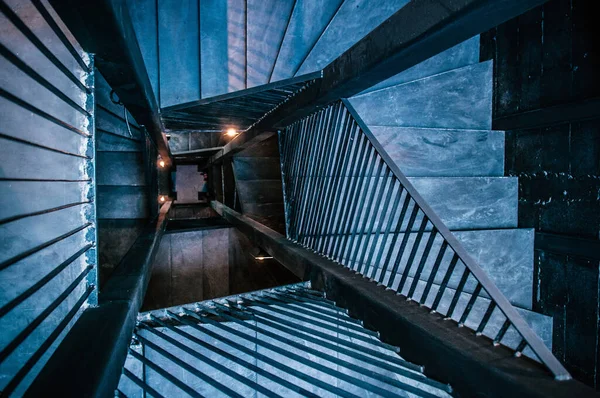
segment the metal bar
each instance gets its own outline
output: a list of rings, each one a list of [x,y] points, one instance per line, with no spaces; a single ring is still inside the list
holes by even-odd
[[[375,250],[380,231],[380,225],[383,221],[382,217],[384,217],[387,212],[390,197],[393,189],[394,180],[390,178],[389,168],[385,167],[385,172],[383,178],[383,182],[378,196],[374,201],[375,209],[371,211],[371,219],[367,228],[368,233],[368,237],[360,254],[358,262],[358,272],[364,275],[368,275],[369,262],[365,263],[365,260],[370,261]],[[387,193],[386,198],[383,203],[383,207],[379,209],[384,191],[385,193],[387,187]],[[373,244],[371,246],[370,254],[367,259],[366,257],[371,240],[373,234]],[[373,230],[376,226],[377,228],[375,235]],[[377,217],[377,213],[379,213],[379,220]],[[376,225],[376,219],[379,221]]]
[[[0,88],[0,95],[8,100],[21,107],[57,125],[75,133],[82,136],[88,138],[92,135],[88,133],[61,120],[57,118],[29,103],[23,100],[2,88]]]
[[[460,257],[455,253],[451,261],[440,286],[437,294],[433,304],[431,308],[432,312],[436,312],[439,304],[442,298],[448,283],[451,277],[457,263]]]
[[[87,201],[77,202],[59,206],[52,208],[29,213],[25,214],[12,216],[4,219],[0,220],[0,225],[1,225],[16,221],[26,218],[50,213],[62,210],[69,208],[83,205],[92,203],[92,201]]]
[[[339,102],[334,105],[334,112],[330,118],[330,122],[326,131],[327,141],[324,145],[325,153],[320,170],[320,177],[315,188],[315,201],[312,207],[307,234],[308,238],[306,242],[307,246],[314,247],[318,238],[317,234],[317,230],[319,226],[319,216],[324,208],[328,207],[332,204],[324,201],[325,191],[327,187],[326,181],[332,181],[334,176],[331,176],[332,168],[334,167],[336,158],[339,154],[339,146],[341,142],[341,138],[338,133],[340,126],[339,119],[343,116],[341,111],[343,107]]]
[[[49,81],[28,65],[19,58],[11,51],[0,42],[0,55],[5,58],[20,70],[32,79],[37,83],[45,88],[75,110],[86,116],[90,116],[89,112],[65,94]]]
[[[84,159],[92,159],[88,156],[61,150],[44,145],[36,143],[30,141],[15,137],[1,133],[0,134],[0,138],[17,142],[30,146],[42,149],[65,155],[76,157]]]
[[[331,186],[325,199],[326,202],[331,203],[330,211],[324,215],[325,217],[320,233],[323,236],[316,247],[316,250],[328,255],[332,252],[329,249],[330,235],[335,233],[335,225],[340,215],[342,203],[340,200],[340,193],[343,188],[344,183],[350,161],[350,157],[354,151],[356,144],[355,138],[357,131],[348,112],[343,107],[344,113],[344,118],[342,124],[341,134],[343,134],[345,143],[343,148],[343,152],[340,153],[341,158],[341,162],[334,172]]]
[[[426,391],[407,384],[355,364],[326,353],[322,351],[294,341],[281,335],[260,327],[248,323],[234,314],[231,316],[222,311],[214,310],[215,315],[220,316],[228,320],[244,326],[249,329],[267,336],[282,343],[321,358],[338,366],[342,366],[350,370],[395,387],[403,389],[404,391],[414,393],[420,396],[425,396],[434,397]],[[417,381],[428,380],[424,376],[422,379],[408,376],[413,372],[404,371],[401,375]],[[447,389],[447,386],[437,382],[433,385],[440,388]],[[233,309],[218,305],[218,307],[222,307],[229,311]],[[318,344],[324,347],[320,342]],[[275,328],[280,331],[282,329]]]
[[[419,264],[414,276],[413,281],[409,289],[408,296],[406,297],[412,298],[421,276],[424,267],[426,263],[433,244],[435,239],[437,235],[437,231],[434,227],[431,231]],[[399,288],[398,291],[402,291]]]
[[[438,229],[439,233],[470,271],[475,279],[481,284],[492,300],[496,302],[497,306],[511,321],[516,330],[521,334],[533,351],[554,376],[556,380],[571,380],[570,374],[529,326],[504,295],[464,248],[439,217],[431,208],[403,174],[355,111],[348,101],[344,100],[345,105],[363,130],[368,139],[388,165],[415,202],[432,224]]]
[[[146,392],[150,393],[153,397],[160,398],[165,398],[165,397],[153,388],[140,379],[127,369],[125,367],[123,370],[124,375],[141,388],[145,392]]]
[[[522,354],[522,353],[527,346],[528,345],[527,341],[523,338],[520,343],[517,347],[514,354],[516,357],[520,357]]]
[[[93,246],[92,244],[88,244],[73,255],[64,261],[49,273],[43,277],[29,288],[6,304],[0,310],[0,319],[36,292],[64,270],[68,266]]]
[[[179,358],[163,348],[142,336],[136,331],[135,335],[145,346],[157,352],[161,355],[215,388],[226,395],[239,398],[243,398],[243,396],[222,383],[208,376],[199,370]],[[233,371],[225,366],[200,353],[193,350],[174,339],[154,329],[148,328],[148,330],[160,338],[202,361],[207,364],[241,382],[255,388],[255,383],[238,374],[236,378]],[[172,330],[175,329],[164,323],[160,322],[162,326],[167,327]],[[269,397],[277,397],[273,394],[270,394]],[[157,317],[152,320],[157,321]]]
[[[414,242],[408,259],[403,271],[401,279],[398,288],[395,290],[400,293],[401,293],[404,287],[406,281],[408,277],[418,250],[426,227],[428,223],[428,218],[424,215],[416,237]],[[392,273],[391,277],[391,281],[389,283],[389,287],[392,287],[395,279],[396,274]],[[408,230],[404,233],[410,234],[410,230]],[[423,254],[428,256],[428,250]]]
[[[491,301],[477,329],[476,330],[476,334],[477,336],[481,336],[493,312],[496,307],[496,306],[495,302]]]
[[[245,333],[211,320],[203,315],[194,314],[203,321],[216,325],[220,325],[221,329],[225,330],[243,339],[255,342],[260,345],[287,358],[310,367],[318,371],[329,375],[364,389],[386,397],[392,397],[396,395],[369,382],[357,378],[330,367],[303,357],[283,348],[279,345],[272,344],[261,340],[254,337],[253,334]],[[338,394],[347,397],[356,397],[355,394],[340,389]]]
[[[510,319],[506,319],[493,341],[493,346],[498,346],[503,338],[505,334],[511,325]]]
[[[9,20],[45,57],[69,79],[74,83],[83,91],[89,94],[92,90],[87,87],[70,71],[62,63],[43,43],[31,30],[5,2],[4,0],[0,0],[0,10]]]
[[[253,336],[245,334],[222,323],[214,321],[207,317],[197,313],[184,309],[187,314],[201,322],[210,324],[218,328],[238,337],[262,346],[271,351],[276,352],[285,357],[308,366],[312,367],[317,370],[322,370],[319,368],[326,368],[322,366],[317,367],[317,364],[309,365],[306,359],[272,344],[264,341]],[[344,397],[353,398],[357,396],[306,374],[286,365],[280,364],[280,366],[293,375],[298,378],[309,382],[325,390]],[[188,322],[186,324],[195,328],[195,329],[205,333],[230,345],[235,342],[227,338],[192,323]],[[253,356],[266,362],[264,356],[257,352],[253,352]],[[267,362],[273,362],[272,360]]]
[[[53,329],[51,334],[47,337],[39,347],[21,367],[15,375],[6,385],[3,390],[3,395],[8,396],[13,392],[51,346],[64,330],[79,311],[82,306],[95,288],[92,286],[88,286],[86,290],[75,304],[58,325]]]
[[[381,271],[378,282],[382,284],[393,255],[395,246],[399,236],[404,220],[406,213],[411,202],[411,197],[403,190],[399,191],[397,203],[401,199],[403,191],[405,194],[404,202],[396,223],[396,226],[392,235],[392,240],[387,252]],[[383,254],[384,253],[387,240],[387,233],[386,237],[382,243],[372,273],[372,279],[375,278],[378,265]],[[390,229],[395,213],[390,215],[390,217],[386,231]]]
[[[462,293],[462,292],[470,274],[469,269],[465,267],[461,278],[457,288],[454,293],[454,295],[447,313],[444,319],[448,320],[452,318],[453,313]]]
[[[5,361],[8,356],[44,321],[70,294],[74,290],[90,271],[94,266],[89,265],[78,276],[62,293],[32,321],[9,343],[4,347],[0,353],[0,363]]]
[[[356,159],[356,166],[348,176],[348,181],[345,192],[340,199],[345,201],[347,205],[342,211],[343,216],[341,220],[339,233],[335,236],[335,244],[332,251],[332,257],[341,264],[343,261],[343,257],[349,234],[353,231],[350,230],[353,220],[351,214],[356,207],[360,199],[357,194],[361,192],[360,188],[363,184],[365,174],[369,167],[369,160],[374,154],[366,139],[360,134],[360,151]]]
[[[215,345],[212,345],[176,327],[166,326],[171,330],[183,337],[203,347],[212,352],[215,352],[226,358],[279,384],[293,391],[310,396],[314,395],[298,386],[249,362],[223,350]],[[204,361],[205,356],[199,352],[169,337],[168,341],[193,356]],[[185,324],[189,324],[183,318],[167,310],[167,314]],[[258,385],[256,389],[268,396],[280,396],[273,394],[268,390],[264,392],[264,387]],[[143,324],[142,327],[157,335],[165,335],[152,328]],[[220,368],[224,368],[224,373],[233,373],[231,370],[219,364]],[[246,348],[243,352],[254,356],[254,352]],[[254,388],[255,383],[250,380],[250,387]],[[243,347],[242,345],[231,346],[235,348]],[[243,381],[244,384],[249,385]],[[159,323],[166,325],[162,322]]]
[[[370,220],[374,220],[376,212],[374,211],[373,206],[378,206],[386,186],[387,182],[386,178],[381,179],[381,174],[384,164],[381,158],[375,155],[377,166],[372,186],[372,190],[369,196],[369,184],[365,188],[362,202],[359,206],[358,211],[355,218],[357,226],[354,232],[354,236],[358,235],[358,240],[353,237],[354,243],[354,247],[350,246],[350,252],[347,266],[352,269],[356,269],[359,273],[363,263],[359,261],[364,239],[366,236],[367,246],[371,236],[372,230],[366,228]],[[360,220],[362,215],[363,220],[361,225]]]
[[[478,297],[481,290],[482,285],[478,283],[472,294],[472,295],[459,321],[459,327],[462,327],[466,321],[469,314]]]
[[[400,245],[394,264],[390,272],[390,276],[386,284],[389,288],[393,288],[393,283],[394,279],[399,267],[407,246],[413,226],[419,211],[420,210],[416,203],[415,204],[413,200],[413,208]],[[382,272],[379,283],[383,283],[386,275]],[[391,247],[388,256],[390,256],[393,251],[393,247]],[[398,225],[401,229],[400,219]],[[386,265],[388,260],[386,259]]]
[[[433,266],[425,288],[421,297],[420,302],[421,306],[425,304],[432,286],[446,251],[448,244],[446,241],[443,241]]]
[[[167,371],[155,363],[142,356],[133,350],[129,349],[130,354],[136,359],[152,369],[164,378],[183,391],[189,395],[196,398],[205,398],[200,394],[198,393],[189,386],[173,376]]]

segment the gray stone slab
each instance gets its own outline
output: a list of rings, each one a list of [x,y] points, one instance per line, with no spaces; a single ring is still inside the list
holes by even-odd
[[[372,126],[371,130],[379,142],[400,169],[404,175],[411,177],[447,177],[470,176],[504,176],[504,131],[434,129]]]
[[[124,137],[119,136],[103,131],[97,131],[97,152],[108,151],[142,151],[143,147],[141,142]]]
[[[422,79],[376,91],[351,98],[350,102],[367,125],[459,129],[480,129],[487,130],[491,129],[492,106],[492,77],[493,67],[492,60],[478,64],[468,66]]]
[[[131,122],[133,119],[128,117],[128,121],[130,122],[129,129],[128,128],[124,118],[124,111],[122,107],[115,113],[108,111],[102,107],[98,106],[96,109],[96,130],[102,132],[107,131],[120,136],[128,138],[132,138],[138,140],[144,140],[144,135],[139,128],[135,127]]]
[[[26,145],[22,143],[0,138],[0,155],[4,161],[3,166],[0,170],[0,177],[5,178],[40,179],[61,179],[78,180],[87,178],[87,173],[86,169],[87,163],[86,159],[78,157],[69,156],[64,154]],[[14,155],[19,153],[19,157]]]
[[[278,56],[276,61],[271,80],[272,82],[293,77],[308,53],[316,43],[342,2],[342,0],[297,0],[294,9],[291,19]]]
[[[246,180],[276,180],[281,181],[280,158],[276,157],[234,157],[233,162],[235,177],[237,181]]]
[[[97,192],[97,217],[104,219],[138,219],[147,218],[148,214],[147,192],[147,188],[143,186],[99,186]]]
[[[251,180],[249,181],[237,181],[236,185],[239,197],[242,204],[247,203],[283,203],[283,194],[280,180]]]
[[[479,49],[480,43],[479,36],[475,36],[428,59],[392,77],[381,82],[362,92],[361,94],[412,81],[469,65],[479,63]]]
[[[374,4],[369,0],[351,0],[345,1],[321,37],[303,63],[296,75],[300,75],[316,71],[323,68],[361,39],[406,4],[408,0],[382,0]]]
[[[212,0],[200,2],[200,29],[201,41],[200,45],[201,57],[201,76],[202,98],[206,98],[246,88],[246,54],[245,50],[246,30],[246,6],[244,0]]]
[[[135,186],[142,186],[146,185],[146,181],[143,156],[141,152],[97,152],[97,185],[104,185]]]
[[[95,68],[94,80],[95,78],[95,88],[94,92],[96,105],[106,109],[115,114],[123,117],[123,106],[115,103],[111,100],[110,94],[112,90],[111,86],[106,81],[100,72]],[[129,112],[128,115],[128,119],[131,125],[138,127],[139,126],[133,117]]]
[[[149,78],[157,103],[159,99],[159,77],[158,68],[159,70],[158,49],[157,6],[158,2],[154,0],[127,0],[128,8],[132,23]]]
[[[500,229],[498,230],[458,231],[453,233],[465,249],[513,304],[526,309],[532,309],[533,281],[533,259],[534,231],[530,229]],[[369,268],[374,267],[377,255],[384,244],[382,260],[377,264],[375,278],[380,281],[380,271],[387,261],[386,274],[383,279],[383,283],[397,289],[415,241],[416,233],[410,235],[403,255],[399,257],[399,250],[405,234],[401,233],[392,249],[392,233],[385,239],[382,234],[376,241],[374,235],[369,235],[367,253],[374,253],[370,258]],[[442,242],[438,235],[434,242],[419,279],[426,281],[430,275]],[[409,276],[414,276],[430,235],[427,231],[423,236],[410,269]],[[441,283],[454,253],[447,250],[434,280],[437,285]],[[366,239],[349,241],[343,256],[343,262],[348,263],[347,258],[352,257],[352,253],[358,252],[354,245],[362,245],[360,250],[365,251]],[[459,263],[454,271],[448,285],[452,289],[458,286],[464,266]],[[465,292],[472,292],[476,284],[471,278],[465,287]],[[390,280],[391,272],[398,261],[397,276]],[[374,271],[369,270],[369,275]]]
[[[272,71],[279,51],[280,45],[285,33],[292,10],[294,4],[294,0],[247,0],[247,22],[246,26],[247,32],[247,88],[249,88],[269,83]]]
[[[0,191],[4,193],[0,197],[0,220],[20,215],[24,215],[53,208],[87,200],[84,193],[87,187],[87,183],[79,182],[49,182],[27,181],[0,181]]]
[[[161,0],[158,4],[159,46],[160,106],[165,107],[200,99],[200,63],[198,25],[198,2],[194,0]]]

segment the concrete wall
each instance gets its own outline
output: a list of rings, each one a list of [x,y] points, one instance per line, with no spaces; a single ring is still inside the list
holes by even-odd
[[[88,297],[92,285],[96,285],[96,234],[94,178],[93,76],[89,56],[83,52],[46,1],[8,0],[0,3],[0,158],[0,286],[0,390],[20,396],[78,316],[78,308],[86,302],[93,304],[96,299],[96,290]]]
[[[245,236],[235,228],[209,228],[199,230],[167,233],[163,238],[156,259],[142,311],[162,308],[189,303],[296,282],[299,280],[280,264],[272,260],[257,261],[251,255],[256,249]]]

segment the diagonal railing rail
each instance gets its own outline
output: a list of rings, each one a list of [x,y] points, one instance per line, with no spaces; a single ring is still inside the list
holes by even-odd
[[[484,335],[492,338],[495,346],[501,344],[513,349],[518,357],[529,347],[534,356],[559,380],[569,380],[571,376],[477,263],[410,183],[347,101],[341,100],[287,127],[280,132],[281,163],[286,209],[286,226],[288,238],[430,309],[458,322],[459,327],[468,326],[479,336]]]

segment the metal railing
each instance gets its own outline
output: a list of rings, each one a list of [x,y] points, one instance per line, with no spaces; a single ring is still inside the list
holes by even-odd
[[[558,380],[569,380],[571,376],[430,207],[403,174],[347,101],[341,100],[285,128],[280,134],[281,163],[286,209],[286,226],[288,238],[428,308],[458,322],[459,327],[466,326],[474,330],[477,336],[486,335],[493,339],[493,345],[502,344],[514,349],[517,357],[528,347]]]

